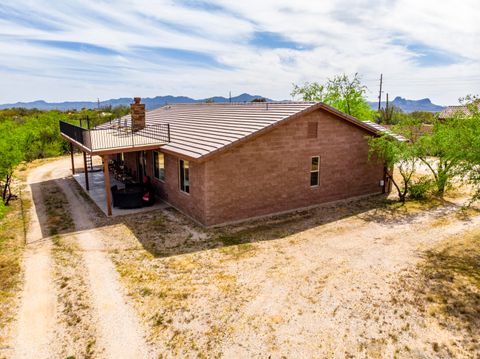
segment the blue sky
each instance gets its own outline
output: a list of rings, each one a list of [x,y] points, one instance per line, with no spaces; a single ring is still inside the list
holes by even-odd
[[[476,17],[480,12],[480,3],[475,0],[449,1],[387,0],[263,1],[244,0],[236,3],[228,0],[134,1],[83,0],[79,1],[6,1],[0,5],[0,75],[3,83],[0,89],[0,103],[44,99],[48,101],[89,100],[139,96],[182,95],[198,98],[247,92],[277,99],[289,99],[293,83],[299,84],[309,81],[323,81],[337,74],[358,72],[369,89],[368,98],[376,99],[380,72],[384,77],[384,89],[391,97],[400,96],[415,99],[427,97],[440,104],[455,104],[460,96],[480,92],[480,27]]]

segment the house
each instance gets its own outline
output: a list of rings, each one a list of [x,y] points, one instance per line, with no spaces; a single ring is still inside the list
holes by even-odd
[[[93,130],[78,129],[71,125],[61,124],[63,136],[86,155],[99,155],[104,157],[105,189],[109,193],[108,160],[113,158],[123,162],[125,166],[132,169],[135,177],[149,176],[160,198],[203,225],[209,226],[227,223],[304,208],[333,201],[389,191],[383,163],[369,159],[367,138],[386,131],[383,127],[369,122],[363,122],[322,103],[306,102],[231,103],[193,104],[172,104],[147,112],[138,97],[132,107],[132,114],[113,122],[102,125]],[[112,198],[107,194],[107,202]]]
[[[442,120],[454,118],[456,116],[467,117],[471,116],[471,108],[470,108],[466,105],[456,105],[454,106],[448,106],[441,111],[438,116],[439,119]],[[478,111],[480,111],[480,102],[477,107],[478,107]]]

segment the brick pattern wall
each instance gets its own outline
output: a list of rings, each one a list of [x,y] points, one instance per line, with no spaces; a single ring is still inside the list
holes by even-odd
[[[368,162],[368,145],[365,138],[368,134],[363,130],[322,110],[309,114],[278,127],[274,130],[219,155],[205,162],[206,170],[206,210],[204,224],[210,225],[239,220],[313,205],[356,196],[382,192],[382,187],[378,184],[383,178],[383,165],[373,161]],[[320,156],[320,186],[310,188],[310,162],[312,156]],[[312,122],[318,122],[318,136],[311,139],[311,126]]]
[[[165,181],[162,182],[154,177],[153,158],[153,151],[147,151],[147,172],[156,188],[157,195],[164,200],[183,212],[201,223],[205,223],[205,201],[204,194],[205,172],[205,165],[201,163],[195,163],[191,161],[189,163],[190,192],[188,194],[180,190],[179,181],[179,157],[173,156],[169,154],[165,154]]]

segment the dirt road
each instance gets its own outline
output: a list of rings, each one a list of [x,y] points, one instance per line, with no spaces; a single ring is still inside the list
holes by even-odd
[[[44,165],[33,170],[28,177],[28,182],[31,186],[35,205],[32,209],[32,221],[28,234],[28,247],[24,259],[25,281],[14,343],[14,358],[48,358],[80,354],[68,352],[67,344],[73,338],[62,338],[69,334],[63,329],[66,324],[60,322],[62,317],[59,307],[54,282],[60,279],[54,277],[52,259],[52,239],[46,233],[45,228],[41,228],[45,222],[45,209],[42,205],[41,191],[35,184],[53,180],[55,185],[61,189],[68,199],[70,212],[75,224],[74,231],[61,235],[62,241],[72,242],[79,248],[82,258],[78,265],[85,267],[75,269],[83,273],[86,284],[81,290],[89,292],[84,297],[89,298],[92,310],[89,316],[94,323],[97,336],[94,341],[95,348],[95,357],[116,358],[147,358],[152,355],[144,340],[145,334],[134,312],[127,302],[118,280],[118,275],[109,258],[105,255],[102,233],[96,230],[88,215],[83,200],[71,186],[71,180],[64,179],[69,173],[69,159],[65,158]]]

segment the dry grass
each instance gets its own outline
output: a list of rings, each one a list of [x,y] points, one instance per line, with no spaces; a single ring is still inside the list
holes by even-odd
[[[425,337],[428,327],[421,313],[411,306],[407,287],[391,288],[397,277],[386,279],[380,269],[377,274],[374,263],[366,272],[352,272],[347,266],[362,253],[366,261],[373,260],[364,245],[372,245],[371,252],[384,251],[387,256],[396,256],[388,250],[389,246],[401,246],[401,235],[423,220],[427,223],[421,230],[433,230],[479,214],[472,210],[460,211],[458,206],[447,201],[410,201],[402,206],[379,196],[359,201],[346,201],[294,213],[213,229],[202,229],[174,210],[152,212],[110,220],[99,219],[97,224],[105,226],[110,254],[136,308],[151,329],[150,341],[168,357],[225,357],[229,342],[248,350],[257,336],[264,354],[274,353],[280,356],[313,343],[319,332],[303,330],[303,324],[315,327],[320,312],[324,321],[342,328],[341,334],[330,337],[327,330],[316,352],[334,357],[337,344],[346,350],[341,352],[346,357],[417,357],[425,353],[435,354],[443,350],[442,344]],[[348,243],[355,247],[353,254],[345,260],[336,260],[345,253],[321,240],[334,237],[355,238],[352,242],[347,240],[333,241],[342,248]],[[322,296],[327,290],[334,296],[353,298],[330,308],[324,304]],[[356,237],[360,231],[371,233],[360,240]],[[261,315],[252,314],[252,302]],[[375,231],[384,228],[383,236]],[[322,258],[324,250],[331,254]],[[306,341],[299,348],[297,341]],[[378,257],[379,264],[383,264],[383,258]],[[255,302],[259,296],[265,301]],[[376,242],[371,236],[380,236]],[[306,261],[297,260],[305,255]],[[290,294],[283,298],[284,290]],[[430,248],[426,240],[424,248]]]
[[[26,223],[28,223],[28,211],[31,205],[30,200],[22,196],[17,199],[12,201],[8,212],[4,218],[0,221],[0,334],[0,346],[5,339],[4,335],[6,334],[5,328],[7,324],[13,320],[14,316],[15,302],[15,298],[20,289],[22,268],[21,263],[25,245],[25,237]],[[23,186],[22,184],[16,184],[15,188],[17,193]]]
[[[52,254],[54,261],[54,280],[58,297],[58,303],[59,307],[58,316],[59,325],[56,331],[57,343],[62,343],[61,352],[62,357],[72,357],[91,358],[95,357],[96,331],[92,316],[91,300],[85,276],[85,266],[74,237],[62,236],[57,234],[71,232],[75,229],[70,213],[68,200],[63,192],[54,181],[42,182],[41,189],[43,202],[47,216],[47,224],[49,232],[52,236]]]
[[[478,334],[480,330],[480,231],[476,230],[463,235],[450,238],[434,248],[424,252],[423,259],[418,266],[401,277],[399,283],[399,295],[398,302],[405,302],[406,308],[411,307],[411,312],[415,311],[427,327],[437,327],[443,335],[431,341],[427,350],[431,355],[439,357],[452,357],[477,358],[480,353],[480,340]]]
[[[74,224],[68,206],[68,200],[62,191],[54,181],[48,181],[46,182],[42,182],[40,186],[43,202],[45,208],[47,219],[47,225],[50,235],[53,236],[61,233],[65,233],[74,230]]]

